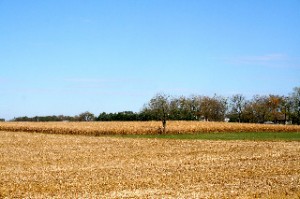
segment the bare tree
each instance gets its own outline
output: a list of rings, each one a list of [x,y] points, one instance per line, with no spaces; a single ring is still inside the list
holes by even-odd
[[[81,121],[93,121],[95,118],[94,114],[91,113],[87,111],[85,112],[80,114],[78,118],[80,122]]]
[[[168,117],[170,108],[169,97],[168,95],[161,93],[159,94],[158,94],[150,100],[148,107],[162,122],[162,133],[166,133],[166,124]]]
[[[300,122],[300,87],[296,87],[292,90],[294,91],[291,93],[289,98],[291,102],[291,110],[294,122],[293,120],[293,122],[297,123],[299,126]]]
[[[287,121],[290,120],[291,110],[292,102],[290,98],[288,97],[286,97],[282,96],[281,107],[281,111],[284,115],[284,120],[286,125],[287,123]]]
[[[278,95],[269,95],[268,98],[268,108],[269,112],[268,116],[268,120],[273,122],[276,123],[284,117],[283,111],[281,110],[281,106],[283,102],[283,97],[282,97]]]
[[[268,96],[266,96],[254,95],[250,102],[246,106],[246,111],[249,122],[260,123],[267,121],[269,112],[268,103]]]
[[[202,97],[200,103],[200,115],[207,121],[224,121],[225,114],[227,109],[227,101],[225,98],[215,95],[214,97],[210,97],[206,96]]]
[[[235,94],[237,95],[233,95],[230,100],[231,104],[230,102],[231,108],[231,112],[232,114],[236,114],[238,117],[238,121],[240,124],[242,116],[245,108],[246,102],[246,101],[245,97],[241,94]]]

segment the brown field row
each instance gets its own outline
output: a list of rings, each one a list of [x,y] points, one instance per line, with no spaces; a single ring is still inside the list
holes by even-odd
[[[32,134],[21,132],[7,132],[1,131],[0,136],[0,198],[129,198],[300,198],[300,142],[213,141],[150,139],[131,139],[104,137],[72,136],[43,134]]]
[[[92,135],[99,136],[97,135],[117,134],[121,135],[132,134],[157,134],[161,132],[161,122],[155,121],[149,122],[4,122],[0,123],[0,131],[12,131],[35,132],[58,134],[69,134]],[[169,121],[167,124],[167,134],[186,134],[214,132],[300,132],[300,125],[284,125],[262,124],[246,124],[236,123],[214,122],[185,121],[184,121]]]

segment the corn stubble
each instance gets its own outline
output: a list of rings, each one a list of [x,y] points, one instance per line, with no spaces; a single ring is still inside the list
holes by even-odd
[[[0,136],[0,198],[163,198],[296,198],[300,198],[300,142],[213,141],[150,139],[128,139],[105,137],[75,136],[43,134],[35,134],[20,132],[9,132],[1,131]]]
[[[0,131],[13,131],[36,132],[43,133],[62,134],[93,135],[95,136],[111,134],[109,135],[150,134],[155,134],[162,133],[161,122],[152,121],[148,122],[4,122],[0,123]],[[300,126],[294,125],[246,124],[236,123],[214,122],[185,121],[184,121],[171,121],[167,123],[166,134],[186,134],[216,132],[300,132]]]

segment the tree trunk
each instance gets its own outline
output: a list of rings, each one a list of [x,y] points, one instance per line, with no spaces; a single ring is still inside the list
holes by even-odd
[[[164,135],[166,132],[166,118],[163,118],[162,123],[162,125],[163,129],[162,130]]]

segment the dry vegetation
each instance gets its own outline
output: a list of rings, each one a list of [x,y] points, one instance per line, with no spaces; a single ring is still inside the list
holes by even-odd
[[[0,136],[0,198],[150,198],[256,198],[300,198],[300,142],[261,142],[229,141],[191,141],[156,139],[141,139],[56,135],[23,133],[25,132],[9,132],[1,131]]]
[[[13,131],[36,132],[59,134],[66,134],[97,135],[117,134],[121,135],[130,134],[157,134],[161,132],[161,122],[157,122],[153,121],[154,122],[6,122],[0,123],[0,130],[5,131]],[[290,125],[244,124],[235,123],[215,122],[180,121],[171,121],[167,123],[167,134],[185,134],[207,132],[300,132],[300,126],[294,125]]]

